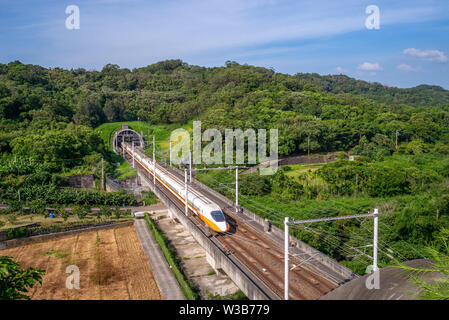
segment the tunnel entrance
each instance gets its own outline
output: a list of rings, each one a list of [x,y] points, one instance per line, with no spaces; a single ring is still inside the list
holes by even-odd
[[[133,130],[128,127],[128,124],[122,124],[122,128],[119,130],[115,132],[113,139],[113,149],[115,153],[119,154],[120,153],[121,143],[126,142],[130,143],[134,142],[134,146],[137,147],[143,148],[145,147],[145,143],[142,136],[140,134]]]

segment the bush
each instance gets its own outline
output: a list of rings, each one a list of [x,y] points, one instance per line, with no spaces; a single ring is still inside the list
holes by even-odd
[[[100,208],[101,215],[106,217],[110,217],[112,214],[111,209],[109,207],[105,206],[104,206]]]
[[[430,148],[428,144],[421,140],[412,140],[406,145],[404,149],[400,149],[402,150],[407,154],[413,154],[415,155],[428,152]]]
[[[239,192],[244,195],[253,195],[260,196],[271,193],[271,184],[270,180],[266,176],[262,176],[257,174],[244,174],[239,176]]]
[[[65,209],[65,207],[61,206],[57,208],[56,209],[55,215],[57,215],[63,218],[65,222],[66,220],[67,222],[68,217],[70,216],[69,211],[68,213]]]
[[[157,203],[157,199],[155,194],[152,192],[146,192],[144,191],[141,193],[142,195],[141,203],[143,203],[146,205],[150,205],[155,204]]]
[[[113,192],[106,192],[94,190],[83,190],[72,188],[61,188],[54,184],[49,184],[47,185],[33,185],[21,188],[22,199],[28,201],[38,200],[47,203],[61,204],[98,205],[106,205],[119,206],[124,204],[127,205],[136,205],[136,199],[133,194],[129,194],[123,191]],[[17,199],[17,189],[13,187],[0,188],[0,198],[7,199],[13,199],[8,202],[14,205],[18,205],[18,201],[14,200]]]
[[[304,187],[297,181],[292,177],[287,176],[283,171],[278,171],[272,178],[271,190],[273,195],[278,197],[282,200],[298,200],[304,192]]]
[[[46,206],[45,202],[41,200],[33,200],[29,205],[30,209],[30,213],[35,214],[40,214],[44,213]]]
[[[121,211],[119,207],[115,207],[114,210],[114,215],[116,219],[119,219],[121,216]]]
[[[7,237],[8,239],[12,239],[22,237],[27,235],[28,233],[28,229],[25,227],[21,227],[19,228],[11,228],[7,230]]]
[[[325,180],[330,186],[334,190],[341,195],[351,195],[355,190],[359,189],[364,192],[373,197],[384,197],[410,193],[411,189],[410,177],[404,169],[388,167],[384,165],[361,162],[339,161],[339,162],[328,164],[317,171],[317,174]]]
[[[368,170],[368,175],[365,179],[363,183],[363,187],[371,197],[381,197],[392,196],[402,194],[406,194],[410,193],[410,182],[404,170],[402,170],[391,168],[386,167],[382,168],[371,168],[371,170]]]

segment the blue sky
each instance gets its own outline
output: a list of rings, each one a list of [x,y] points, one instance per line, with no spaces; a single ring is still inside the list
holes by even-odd
[[[101,69],[107,62],[130,68],[145,66],[161,60],[179,58],[190,64],[206,66],[222,66],[227,60],[273,68],[279,72],[294,74],[298,72],[316,72],[322,74],[346,74],[352,77],[369,81],[377,81],[391,86],[410,87],[425,83],[439,85],[449,90],[449,1],[445,0],[341,0],[221,0],[154,1],[150,0],[20,0],[0,0],[0,63],[7,63],[14,60],[51,67]],[[368,5],[376,5],[380,10],[380,30],[370,30],[365,27],[366,14],[365,10]],[[64,24],[68,15],[64,12],[69,5],[77,5],[80,10],[80,30],[68,30]]]

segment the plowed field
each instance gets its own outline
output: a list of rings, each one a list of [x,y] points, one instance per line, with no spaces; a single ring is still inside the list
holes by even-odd
[[[0,250],[0,255],[12,256],[14,260],[19,261],[22,267],[38,267],[47,271],[41,285],[37,284],[30,292],[30,296],[34,300],[44,299],[53,300],[67,299],[71,300],[88,299],[110,300],[114,299],[125,300],[157,300],[163,298],[156,283],[149,263],[143,251],[133,226],[127,226],[118,228],[81,233],[57,239],[4,250]],[[79,267],[80,289],[66,289],[66,279],[71,275],[66,272],[66,268],[71,265]]]

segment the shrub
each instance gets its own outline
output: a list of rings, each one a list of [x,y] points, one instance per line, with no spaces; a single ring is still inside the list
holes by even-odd
[[[119,207],[115,207],[114,210],[114,215],[116,219],[119,219],[121,216],[121,212]]]
[[[104,206],[100,208],[101,214],[102,215],[106,217],[110,217],[112,213],[110,208],[106,206]]]
[[[25,227],[21,227],[19,228],[11,228],[7,230],[7,237],[8,239],[12,239],[22,237],[27,235],[28,233],[28,229]]]
[[[266,176],[262,176],[257,174],[244,174],[239,176],[239,191],[244,195],[255,195],[259,196],[271,193],[271,184],[270,180]]]
[[[40,200],[33,200],[29,205],[30,209],[30,213],[35,214],[40,214],[44,212],[46,206],[44,201]]]
[[[404,150],[406,154],[412,154],[416,155],[421,153],[425,153],[429,151],[429,145],[427,144],[423,141],[419,139],[417,140],[413,140],[408,143],[405,147],[405,150]]]

